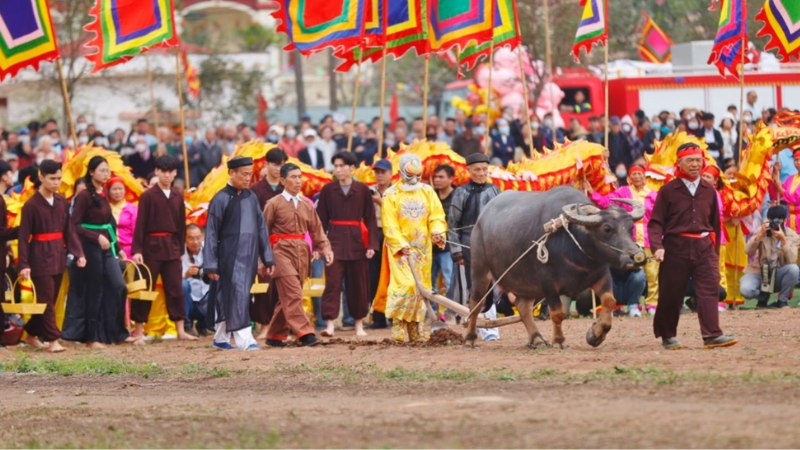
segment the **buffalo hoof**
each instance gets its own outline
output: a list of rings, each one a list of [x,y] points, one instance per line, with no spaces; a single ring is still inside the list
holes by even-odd
[[[588,331],[586,336],[586,340],[589,345],[593,347],[598,347],[605,339],[607,335],[607,332],[599,336],[594,335],[593,325]]]
[[[536,333],[533,337],[529,342],[528,347],[532,349],[551,348],[552,346],[540,333]]]
[[[464,346],[470,348],[476,348],[477,334],[473,333],[468,333],[465,338]]]

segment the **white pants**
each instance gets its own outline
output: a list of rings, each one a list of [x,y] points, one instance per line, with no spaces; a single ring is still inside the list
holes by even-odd
[[[233,332],[226,332],[226,324],[224,321],[216,324],[216,331],[214,337],[214,342],[219,343],[231,343],[231,337],[235,338],[235,347],[238,349],[243,350],[247,349],[250,345],[257,343],[253,336],[251,327],[246,327],[240,330]]]
[[[495,340],[499,340],[500,338],[499,328],[495,327],[496,328],[477,328],[478,333],[482,340],[486,341]],[[493,301],[491,308],[484,314],[484,318],[492,320],[497,319],[497,311],[495,305]],[[491,301],[488,298],[487,301]]]

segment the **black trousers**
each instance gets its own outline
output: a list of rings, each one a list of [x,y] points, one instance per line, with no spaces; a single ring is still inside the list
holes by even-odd
[[[129,335],[125,325],[125,300],[127,296],[127,289],[122,274],[120,263],[110,251],[103,251],[96,242],[81,239],[87,263],[83,269],[73,265],[70,269],[70,286],[62,334],[65,340],[84,342],[116,343],[124,341]]]
[[[151,273],[153,278],[152,283],[155,283],[159,276],[161,276],[166,302],[167,309],[169,318],[174,322],[185,320],[186,313],[182,285],[183,276],[182,271],[182,263],[180,259],[167,261],[144,261]],[[147,322],[152,302],[133,300],[131,303],[131,320],[137,323],[145,323]]]
[[[325,268],[326,283],[322,299],[322,315],[324,320],[335,320],[339,316],[341,302],[342,280],[346,282],[348,309],[353,318],[357,320],[365,318],[369,310],[368,267],[368,259],[348,261],[334,260],[333,264]]]
[[[36,337],[45,342],[55,341],[61,337],[61,332],[57,326],[55,310],[56,297],[62,281],[63,273],[62,274],[38,276],[32,275],[31,280],[36,290],[37,298],[37,302],[47,304],[44,314],[38,315],[32,315],[30,319],[25,326],[25,330],[28,335]]]

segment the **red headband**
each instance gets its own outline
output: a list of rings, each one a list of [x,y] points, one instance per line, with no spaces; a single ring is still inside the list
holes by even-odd
[[[115,176],[109,179],[106,184],[106,187],[109,188],[115,184],[116,183],[121,183],[125,188],[125,185],[124,181],[121,177]]]
[[[712,175],[716,178],[720,178],[721,173],[719,168],[715,166],[709,165],[710,166],[706,166],[703,170],[703,173],[708,173]]]
[[[686,157],[692,156],[703,155],[703,150],[698,146],[691,146],[679,151],[677,155],[679,160]]]
[[[643,167],[639,166],[631,166],[631,167],[628,171],[629,175],[637,172],[643,174],[645,174],[645,170]]]
[[[793,158],[797,158],[800,157],[799,152],[800,154],[800,147],[795,149],[794,148],[793,154]]]

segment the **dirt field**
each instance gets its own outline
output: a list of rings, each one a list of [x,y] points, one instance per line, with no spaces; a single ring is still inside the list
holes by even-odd
[[[412,348],[381,344],[388,332],[372,332],[369,343],[339,343],[311,348],[266,349],[256,352],[212,351],[209,337],[200,343],[154,342],[142,348],[121,346],[97,352],[71,346],[65,354],[49,355],[28,350],[0,350],[0,447],[605,447],[800,447],[800,308],[775,311],[742,311],[722,313],[723,330],[740,338],[740,344],[728,349],[702,350],[696,316],[682,316],[680,340],[690,349],[666,353],[652,336],[650,319],[617,319],[608,340],[598,349],[589,348],[583,337],[591,321],[573,318],[565,323],[568,348],[536,350],[524,349],[522,325],[503,329],[502,339],[471,350],[457,346]],[[536,322],[547,337],[552,333],[548,322]],[[337,338],[352,339],[352,333],[337,333]]]

